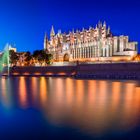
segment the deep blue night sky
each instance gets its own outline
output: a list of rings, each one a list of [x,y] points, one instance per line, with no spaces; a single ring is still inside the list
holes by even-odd
[[[2,50],[7,42],[13,44],[15,44],[18,51],[33,51],[37,49],[43,49],[43,45],[44,33],[47,32],[49,36],[51,25],[55,25],[54,26],[56,33],[59,28],[63,32],[67,32],[73,29],[82,29],[83,27],[87,28],[90,26],[95,26],[99,20],[106,21],[107,25],[110,25],[112,33],[118,35],[124,34],[129,36],[131,40],[140,42],[140,0],[0,0],[0,50]],[[140,53],[140,47],[139,50]]]

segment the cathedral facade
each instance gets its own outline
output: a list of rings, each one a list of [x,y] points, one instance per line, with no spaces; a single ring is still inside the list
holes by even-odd
[[[52,54],[53,56],[53,61],[59,62],[66,61],[85,61],[114,60],[117,58],[121,59],[122,58],[130,58],[130,60],[133,56],[137,55],[137,47],[138,43],[136,42],[129,42],[129,40],[128,36],[122,36],[124,35],[118,36],[113,36],[113,35],[110,30],[110,27],[107,27],[105,22],[102,24],[100,21],[96,26],[95,28],[91,27],[88,28],[90,29],[82,29],[82,31],[76,30],[77,31],[72,31],[67,34],[65,33],[61,33],[60,29],[56,35],[53,26],[52,27],[50,34],[50,41],[45,34],[44,43],[44,49],[48,51],[47,52]]]

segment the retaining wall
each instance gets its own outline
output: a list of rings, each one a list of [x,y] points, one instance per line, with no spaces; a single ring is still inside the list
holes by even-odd
[[[73,76],[76,78],[83,78],[102,79],[140,79],[140,63],[109,63],[103,64],[103,63],[101,64],[81,64],[74,66],[55,66],[37,67],[13,67],[9,69],[9,75],[12,76]],[[8,71],[6,67],[3,71],[2,75],[8,75]]]

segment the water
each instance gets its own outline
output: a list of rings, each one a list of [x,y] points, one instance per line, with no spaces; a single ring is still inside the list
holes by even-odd
[[[116,81],[94,80],[76,80],[68,78],[56,78],[34,77],[1,77],[0,80],[0,140],[19,140],[24,139],[29,140],[34,139],[40,140],[57,139],[78,140],[76,139],[85,140],[91,139],[94,140],[108,140],[113,139],[117,140],[119,139],[123,140],[132,139],[140,139],[140,83],[137,81]]]

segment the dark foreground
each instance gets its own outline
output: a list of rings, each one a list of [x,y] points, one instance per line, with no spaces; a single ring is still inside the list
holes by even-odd
[[[76,80],[69,78],[56,78],[34,77],[13,77],[7,78],[2,76],[0,79],[0,140],[50,140],[55,139],[66,140],[136,140],[140,140],[140,83],[137,81],[116,81],[94,80]]]

